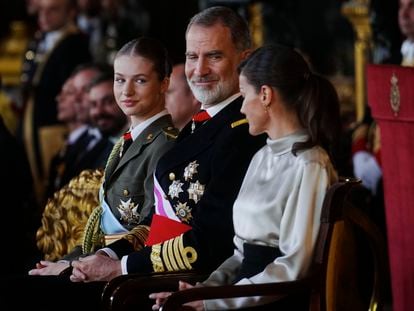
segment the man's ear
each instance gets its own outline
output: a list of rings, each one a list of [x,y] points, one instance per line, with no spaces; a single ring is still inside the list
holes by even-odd
[[[242,60],[244,60],[248,58],[252,52],[252,49],[248,49],[244,50],[242,53],[241,51],[241,56]]]
[[[169,87],[170,79],[171,78],[165,77],[162,82],[161,89],[161,93],[164,94],[166,93]]]

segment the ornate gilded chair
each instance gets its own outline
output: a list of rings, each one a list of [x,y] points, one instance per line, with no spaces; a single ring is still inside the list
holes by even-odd
[[[88,218],[92,211],[99,203],[98,193],[103,177],[103,170],[85,170],[71,180],[68,184],[58,191],[54,193],[53,197],[49,199],[42,215],[41,226],[36,233],[37,245],[46,260],[54,261],[60,259],[69,253],[77,246],[82,244],[83,234]]]

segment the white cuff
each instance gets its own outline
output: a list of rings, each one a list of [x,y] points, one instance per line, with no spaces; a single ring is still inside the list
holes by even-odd
[[[371,191],[375,196],[377,187],[378,182],[382,175],[381,169],[376,159],[372,154],[365,151],[359,151],[354,154],[353,158],[353,162],[354,172],[355,176],[361,179],[363,185]]]
[[[98,251],[102,251],[104,252],[111,258],[116,260],[120,260],[119,259],[117,255],[112,249],[108,248],[103,248]]]
[[[128,274],[127,268],[127,264],[128,256],[123,256],[121,260],[121,262],[122,274],[124,275]]]

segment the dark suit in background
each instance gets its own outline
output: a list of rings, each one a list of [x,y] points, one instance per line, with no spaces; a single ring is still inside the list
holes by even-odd
[[[89,61],[91,57],[88,48],[88,39],[76,27],[70,25],[61,30],[62,34],[53,47],[45,52],[41,50],[42,42],[41,38],[36,39],[29,45],[29,49],[25,54],[25,60],[23,66],[22,80],[24,89],[25,112],[21,129],[21,135],[24,140],[26,151],[36,186],[37,197],[41,199],[44,189],[45,179],[48,174],[48,165],[52,156],[59,150],[63,143],[61,139],[65,127],[57,121],[57,108],[56,97],[65,81],[77,65]]]
[[[74,177],[80,174],[80,172],[86,169],[96,169],[100,168],[104,169],[109,155],[114,145],[112,141],[107,137],[101,136],[97,139],[86,130],[73,144],[67,144],[51,159],[50,170],[46,193],[47,198],[52,196],[55,191],[57,191],[69,182]],[[88,149],[88,144],[94,139],[98,140]]]

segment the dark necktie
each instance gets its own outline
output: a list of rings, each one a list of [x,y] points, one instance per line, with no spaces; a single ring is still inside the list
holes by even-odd
[[[195,129],[206,121],[210,119],[211,119],[211,117],[206,110],[203,109],[201,110],[193,116],[192,121],[191,131],[194,132]]]
[[[65,161],[69,163],[75,163],[88,151],[88,147],[90,143],[94,138],[94,136],[88,133],[90,132],[86,131],[73,143],[67,145],[64,155]]]
[[[132,143],[133,141],[132,136],[130,131],[129,131],[124,134],[123,135],[123,140],[122,144],[120,148],[120,154],[119,152],[120,157],[120,159]]]

